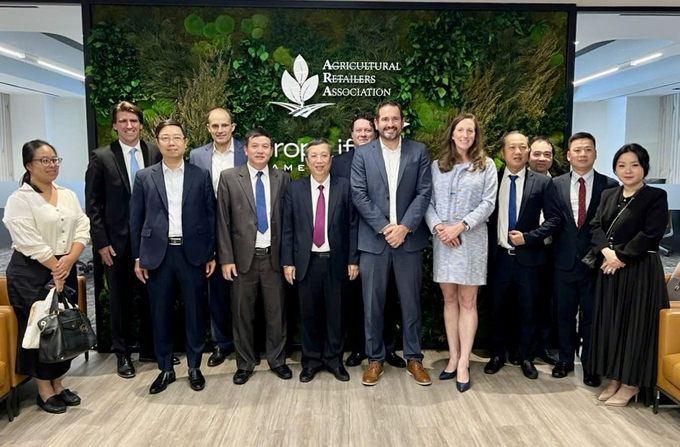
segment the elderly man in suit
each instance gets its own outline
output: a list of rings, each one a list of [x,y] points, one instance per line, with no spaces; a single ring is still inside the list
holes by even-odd
[[[380,137],[356,151],[352,165],[351,182],[353,202],[360,216],[358,246],[361,252],[360,271],[362,277],[365,319],[366,353],[369,359],[369,364],[362,378],[362,384],[369,386],[375,385],[383,371],[385,348],[383,341],[384,311],[390,269],[394,271],[402,312],[404,355],[408,362],[407,370],[419,385],[431,385],[430,377],[422,365],[420,296],[422,251],[428,244],[428,230],[423,219],[430,202],[432,183],[428,152],[423,144],[400,138],[404,122],[400,105],[393,101],[384,101],[378,105],[374,122]]]
[[[124,101],[113,106],[111,114],[113,127],[119,138],[107,146],[101,147],[91,152],[85,180],[86,211],[90,221],[93,248],[101,256],[109,290],[110,327],[113,351],[117,357],[117,372],[120,377],[131,378],[135,376],[135,369],[131,359],[131,326],[133,305],[132,300],[137,290],[141,299],[139,303],[140,319],[140,359],[154,360],[147,290],[134,276],[134,260],[131,254],[129,227],[129,205],[132,189],[137,171],[160,161],[161,156],[157,147],[153,144],[140,140],[143,118],[142,111],[131,103]]]
[[[214,190],[216,195],[221,171],[246,164],[246,157],[242,143],[232,137],[236,124],[233,123],[231,112],[222,108],[215,108],[208,113],[207,122],[207,128],[213,141],[190,152],[189,162],[210,172]],[[229,311],[229,297],[230,289],[229,284],[221,274],[210,275],[209,282],[209,305],[211,321],[211,335],[214,349],[206,364],[210,367],[222,364],[227,356],[234,351]]]
[[[601,195],[604,190],[618,186],[616,180],[596,172],[593,168],[597,156],[595,138],[590,133],[580,132],[573,135],[568,142],[567,159],[571,166],[571,172],[561,175],[553,180],[557,195],[557,206],[561,223],[559,230],[554,236],[555,252],[555,285],[558,315],[559,360],[553,369],[552,376],[556,378],[566,377],[568,372],[573,371],[575,352],[579,343],[576,328],[576,318],[580,307],[582,314],[581,334],[583,339],[583,347],[581,357],[584,375],[584,383],[589,386],[596,387],[601,383],[600,377],[588,367],[591,331],[597,271],[586,266],[581,260],[591,246],[591,222],[599,205]]]
[[[255,304],[259,291],[263,300],[266,325],[266,338],[267,360],[272,371],[281,379],[292,379],[292,372],[285,363],[286,325],[284,282],[280,261],[282,212],[284,194],[290,179],[289,174],[267,166],[274,151],[270,136],[264,129],[254,128],[247,133],[245,148],[248,161],[245,165],[221,172],[218,191],[217,224],[218,257],[220,261],[222,274],[226,280],[232,281],[232,313],[237,365],[237,371],[233,378],[234,384],[245,384],[253,373],[256,361],[254,334]]]
[[[354,280],[359,274],[359,254],[357,248],[357,216],[351,201],[350,185],[346,178],[329,176],[331,164],[331,147],[327,141],[319,139],[309,143],[306,149],[306,163],[312,175],[290,183],[286,189],[283,211],[281,262],[286,280],[292,285],[297,279],[302,325],[302,371],[300,375],[300,382],[309,382],[324,365],[339,381],[348,381],[350,377],[343,365],[343,338],[342,311],[348,280]]]
[[[348,290],[348,297],[346,303],[346,330],[347,334],[346,347],[352,351],[346,360],[346,366],[359,366],[365,358],[364,309],[361,278],[350,283]],[[350,128],[350,134],[355,148],[334,157],[332,162],[330,174],[335,177],[350,179],[351,167],[356,148],[366,144],[376,139],[377,135],[373,121],[374,117],[369,113],[359,113],[353,118]],[[387,363],[395,367],[406,368],[406,362],[396,353],[397,335],[397,326],[400,321],[400,316],[398,298],[394,278],[391,274],[388,284],[387,299],[385,304],[383,340],[385,344],[386,354],[385,359]]]
[[[214,253],[215,249],[215,199],[209,172],[183,161],[186,144],[186,132],[179,122],[170,119],[160,123],[155,130],[158,145],[163,157],[162,162],[140,171],[136,177],[130,206],[131,218],[130,225],[132,254],[135,259],[135,272],[139,280],[147,284],[150,297],[155,349],[160,373],[149,389],[151,394],[157,394],[165,390],[168,384],[175,381],[172,357],[172,334],[171,317],[173,306],[173,281],[177,280],[180,286],[184,303],[186,328],[186,346],[189,384],[192,389],[198,391],[204,388],[205,380],[200,370],[201,359],[204,347],[205,298],[205,277],[209,277],[215,269]]]
[[[508,292],[515,284],[518,296],[520,333],[518,350],[523,374],[530,379],[537,379],[538,373],[533,362],[536,349],[538,301],[541,297],[538,268],[547,262],[544,240],[556,231],[559,220],[556,209],[554,189],[550,178],[526,169],[529,148],[527,137],[515,131],[504,135],[502,141],[502,154],[506,167],[499,172],[499,186],[496,209],[490,219],[489,232],[489,249],[490,318],[489,327],[491,351],[491,358],[483,370],[487,374],[496,374],[504,364],[506,349],[504,338],[504,310],[508,302]],[[544,221],[539,224],[542,210]]]

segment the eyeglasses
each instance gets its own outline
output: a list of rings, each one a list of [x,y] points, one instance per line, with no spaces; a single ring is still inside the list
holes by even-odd
[[[38,158],[31,160],[34,161],[40,161],[40,162],[44,167],[48,167],[52,164],[56,165],[54,166],[58,166],[62,163],[63,159],[64,158],[51,158],[43,157],[45,158],[36,159]]]
[[[166,135],[167,136],[162,136],[158,138],[158,140],[164,143],[168,143],[172,141],[176,143],[182,142],[185,138],[182,136],[176,135],[171,137]]]

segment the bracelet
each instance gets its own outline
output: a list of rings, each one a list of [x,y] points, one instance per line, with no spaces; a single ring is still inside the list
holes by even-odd
[[[471,227],[470,226],[467,222],[463,220],[461,223],[462,223],[465,228],[465,231],[469,231]]]

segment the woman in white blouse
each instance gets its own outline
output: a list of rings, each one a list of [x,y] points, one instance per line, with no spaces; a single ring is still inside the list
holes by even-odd
[[[35,140],[25,143],[22,150],[23,163],[26,171],[21,181],[21,187],[10,196],[6,204],[3,222],[11,234],[13,252],[7,271],[8,295],[17,317],[19,328],[16,373],[34,377],[38,390],[37,404],[49,413],[64,413],[67,406],[80,405],[80,398],[62,385],[62,379],[70,367],[70,361],[48,364],[39,361],[37,349],[23,349],[21,345],[32,304],[47,297],[46,285],[52,280],[59,291],[66,285],[77,291],[77,281],[75,264],[84,248],[89,242],[89,221],[82,210],[74,192],[53,183],[57,176],[62,159],[57,157],[55,149],[45,141]]]

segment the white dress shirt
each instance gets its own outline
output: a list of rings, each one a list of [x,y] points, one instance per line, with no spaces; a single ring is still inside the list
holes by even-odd
[[[398,224],[397,211],[397,200],[398,178],[400,165],[401,147],[402,140],[400,136],[398,145],[396,149],[392,150],[386,147],[380,139],[380,142],[387,175],[389,192],[389,202],[390,206],[389,213],[389,219],[391,224]]]
[[[572,171],[571,174],[571,179],[570,198],[574,222],[578,225],[578,204],[580,185],[579,180],[580,176]],[[586,193],[585,202],[586,214],[591,200],[594,180],[594,170],[591,170],[583,176],[585,183]]]
[[[318,247],[312,242],[311,252],[330,252],[330,247],[328,237],[328,218],[330,190],[330,175],[327,176],[323,183],[318,183],[310,174],[310,179],[312,199],[312,203],[313,229],[316,222],[317,202],[320,194],[319,187],[320,185],[324,186],[323,190],[325,202],[324,233],[324,244],[320,247]]]
[[[234,141],[232,137],[229,147],[223,152],[217,151],[213,143],[212,158],[211,156],[212,164],[212,179],[213,187],[216,197],[220,175],[223,170],[229,169],[234,167]]]
[[[512,248],[508,242],[508,231],[509,194],[511,181],[509,177],[512,173],[505,167],[499,190],[498,203],[498,215],[497,244],[507,249]],[[516,190],[516,205],[517,219],[520,213],[520,209],[527,169],[524,168],[516,174],[519,177],[515,180]]]
[[[12,241],[12,248],[26,256],[39,262],[44,262],[53,256],[68,254],[74,242],[78,242],[86,246],[90,241],[90,224],[89,220],[83,211],[74,192],[53,183],[58,196],[56,207],[50,204],[28,184],[24,183],[20,188],[11,194],[5,207],[3,222],[10,234]]]
[[[265,198],[267,213],[267,225],[268,223],[267,231],[263,234],[256,230],[256,239],[255,248],[266,248],[271,246],[271,201],[270,178],[269,166],[267,166],[261,171],[264,175],[260,176],[264,186]],[[247,163],[252,185],[256,208],[257,208],[256,198],[257,200],[256,183],[258,170],[254,168],[248,163]]]
[[[127,174],[130,181],[130,186],[132,190],[135,180],[131,175],[131,152],[134,147],[128,146],[119,140],[120,145],[124,155],[124,162],[125,160]],[[134,148],[136,149],[135,153],[135,157],[138,163],[140,170],[145,168],[143,156],[141,149],[141,144],[139,140]]]
[[[169,229],[168,237],[183,237],[182,224],[182,204],[183,194],[184,172],[184,162],[183,160],[181,166],[174,170],[170,169],[163,161],[162,164],[163,173],[168,205]]]

